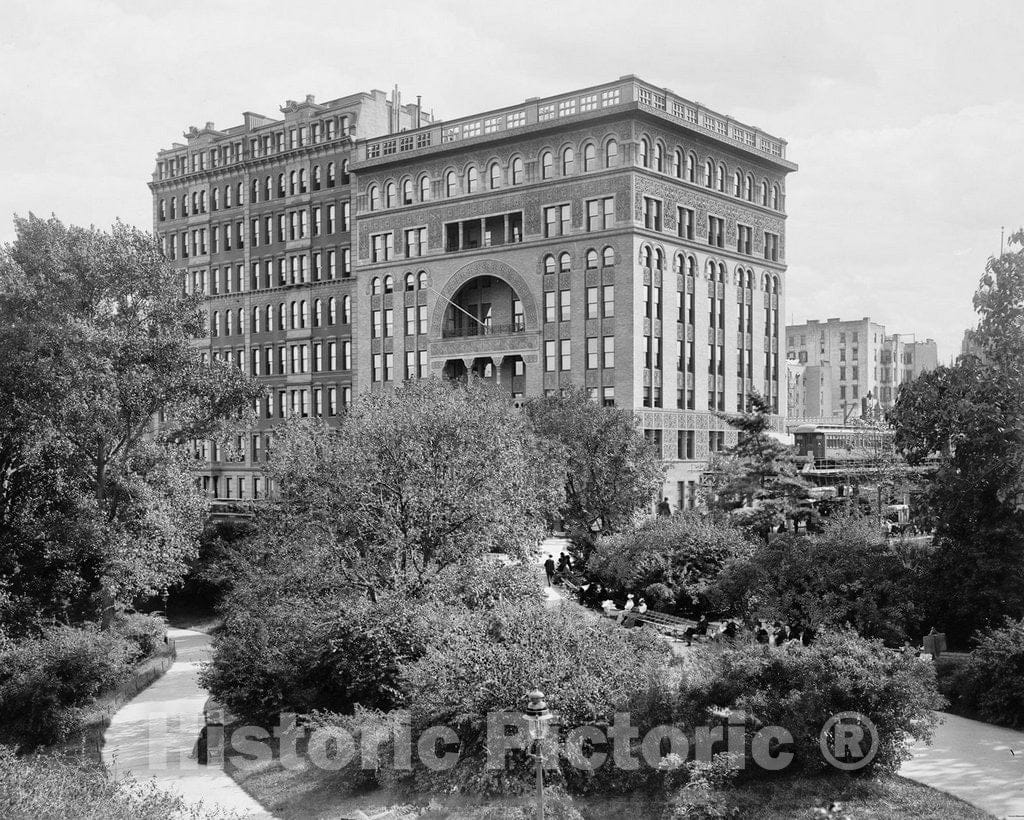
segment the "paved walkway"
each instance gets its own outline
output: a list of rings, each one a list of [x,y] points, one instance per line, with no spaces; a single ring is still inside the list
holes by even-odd
[[[944,713],[938,713],[943,722],[936,729],[932,745],[916,744],[912,749],[913,759],[904,763],[900,771],[901,775],[964,800],[1000,818],[1024,818],[1024,732],[1017,731]]]
[[[559,608],[565,599],[556,588],[547,584],[546,575],[542,565],[549,555],[557,562],[560,555],[563,551],[567,552],[570,544],[569,539],[562,536],[550,536],[542,541],[537,557],[538,571],[538,578],[545,596],[544,606],[549,609]]]
[[[201,802],[208,807],[234,813],[247,818],[271,818],[269,814],[234,782],[219,766],[198,765],[194,750],[202,723],[202,712],[208,693],[196,681],[200,664],[208,659],[210,652],[210,635],[190,630],[171,629],[167,633],[176,643],[177,659],[162,677],[124,706],[114,715],[105,735],[105,743],[102,753],[104,763],[118,778],[130,773],[139,781],[153,779],[160,788],[179,793],[189,802]]]

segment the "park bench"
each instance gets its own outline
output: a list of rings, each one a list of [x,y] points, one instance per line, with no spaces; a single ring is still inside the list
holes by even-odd
[[[652,610],[635,616],[640,622],[648,624],[675,637],[686,639],[686,630],[696,628],[696,622],[692,620],[670,615]]]

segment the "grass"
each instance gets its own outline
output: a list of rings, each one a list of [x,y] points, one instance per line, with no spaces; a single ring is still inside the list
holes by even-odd
[[[857,778],[838,773],[829,776],[792,778],[751,782],[727,793],[728,805],[736,807],[744,820],[897,820],[982,820],[992,816],[949,795],[900,777],[885,775],[874,778]],[[281,820],[322,820],[351,817],[360,810],[372,816],[390,807],[414,804],[424,806],[430,802],[428,797],[404,792],[361,788],[341,774],[311,768],[294,772],[281,766],[274,747],[274,759],[239,770],[231,764],[229,752],[226,770],[251,796]],[[623,798],[577,798],[574,804],[587,820],[658,819],[664,803],[650,794]],[[473,810],[446,800],[423,818],[474,818]],[[301,743],[298,748],[300,759],[304,754]]]

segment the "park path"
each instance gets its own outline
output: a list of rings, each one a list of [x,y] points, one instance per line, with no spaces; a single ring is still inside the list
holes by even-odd
[[[913,758],[902,765],[900,775],[966,801],[1000,818],[1024,818],[1024,732],[996,726],[946,713],[938,713],[943,722],[937,727],[931,746],[919,742],[911,750]]]
[[[102,753],[104,765],[119,778],[130,774],[139,782],[152,780],[162,789],[178,793],[187,801],[246,818],[272,818],[269,814],[245,792],[217,765],[198,765],[195,750],[208,693],[199,683],[197,677],[202,663],[209,659],[211,638],[207,634],[191,630],[171,628],[167,635],[175,641],[177,658],[165,674],[115,713],[106,732]]]
[[[564,599],[556,588],[547,584],[546,576],[543,565],[549,554],[557,562],[559,556],[563,551],[567,552],[570,544],[569,539],[563,536],[550,536],[541,542],[540,548],[536,558],[538,579],[545,596],[544,604],[547,609],[555,609],[560,607]]]

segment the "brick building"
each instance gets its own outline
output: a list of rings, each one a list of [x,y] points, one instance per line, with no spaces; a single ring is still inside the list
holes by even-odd
[[[369,94],[350,98],[349,138],[332,150],[314,143],[285,158],[247,153],[263,145],[243,131],[223,132],[241,146],[238,181],[258,192],[263,177],[284,174],[285,193],[241,205],[243,227],[259,216],[285,232],[259,247],[230,250],[230,270],[252,271],[244,294],[210,290],[212,331],[218,310],[270,311],[275,328],[233,325],[233,359],[268,379],[274,397],[261,411],[266,428],[286,413],[333,415],[354,392],[386,388],[407,379],[434,376],[490,379],[517,397],[537,396],[573,384],[585,386],[596,400],[634,409],[650,439],[660,442],[668,469],[664,493],[677,505],[691,506],[707,455],[735,438],[714,412],[742,409],[752,389],[759,390],[784,416],[786,397],[780,318],[785,292],[785,176],[797,167],[785,158],[785,142],[628,75],[617,81],[441,123],[427,122],[416,107],[404,107]],[[330,160],[348,171],[334,206],[348,205],[348,220],[330,225],[315,191],[291,197],[290,174],[312,176]],[[211,169],[191,171],[173,187],[159,177],[153,182],[158,231],[167,236],[176,227],[158,219],[164,191],[190,195],[210,186]],[[192,144],[162,154],[190,158],[229,141],[211,128]],[[220,255],[189,257],[187,277],[219,267]],[[240,477],[259,460],[252,446],[228,471]],[[331,277],[323,253],[350,249],[352,253]],[[288,105],[285,121],[260,125],[271,135],[290,132]],[[333,296],[338,313],[333,323],[316,309]],[[292,239],[292,225],[309,224],[309,237]],[[227,346],[214,332],[209,341],[214,351]],[[283,359],[266,348],[287,348]],[[223,480],[210,490],[224,495]]]

